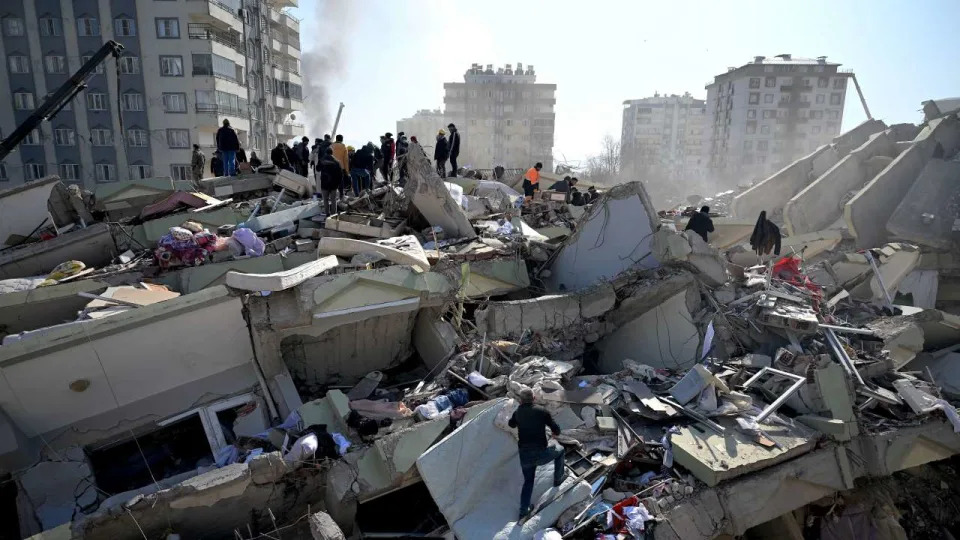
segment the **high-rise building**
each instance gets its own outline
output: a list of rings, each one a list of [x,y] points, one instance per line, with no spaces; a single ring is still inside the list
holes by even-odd
[[[730,68],[707,85],[707,107],[708,135],[705,139],[705,151],[710,174],[717,180],[739,183],[761,179],[801,156],[828,142],[840,132],[848,77],[852,77],[852,72],[838,70],[840,64],[829,62],[822,56],[815,59],[797,58],[787,53],[770,58],[758,55],[752,63]]]
[[[518,63],[515,70],[510,63],[494,71],[493,66],[474,64],[465,73],[463,83],[445,83],[444,115],[449,122],[455,123],[461,135],[460,165],[489,170],[499,164],[508,168],[527,168],[537,161],[542,162],[546,170],[552,170],[555,115],[554,109],[556,85],[536,83],[536,74],[533,66]]]
[[[692,98],[688,92],[683,95],[656,96],[640,99],[624,101],[621,140],[621,156],[622,168],[633,176],[659,181],[684,181],[699,178],[705,168],[702,153],[706,127],[705,100]]]
[[[224,119],[230,120],[246,150],[265,157],[278,138],[284,140],[303,133],[302,127],[288,121],[294,110],[302,110],[299,21],[279,9],[296,6],[298,0],[164,0],[7,0],[0,14],[0,59],[0,89],[8,90],[12,99],[0,100],[0,133],[9,134],[108,40],[118,41],[124,48],[121,59],[108,58],[87,82],[87,88],[11,153],[0,169],[0,189],[51,174],[59,174],[64,181],[92,186],[98,183],[156,176],[189,179],[192,144],[199,144],[209,159],[214,150],[214,135]]]
[[[423,109],[417,111],[413,116],[397,121],[395,135],[403,132],[407,137],[416,136],[421,144],[428,147],[432,146],[438,132],[441,128],[445,130],[448,123],[441,109]]]

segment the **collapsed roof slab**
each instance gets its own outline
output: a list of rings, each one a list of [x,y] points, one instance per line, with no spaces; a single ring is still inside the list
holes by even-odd
[[[421,269],[428,270],[430,265],[425,252],[415,236],[403,236],[377,242],[349,238],[331,237],[320,238],[318,253],[328,255],[334,255],[344,257],[351,257],[358,254],[369,252],[379,254],[389,261],[401,265],[419,266]]]
[[[756,218],[760,211],[766,211],[769,219],[778,219],[787,201],[812,181],[824,173],[852,149],[864,143],[869,135],[883,130],[887,126],[880,120],[868,120],[849,131],[834,138],[831,145],[822,146],[810,154],[800,158],[771,176],[735,197],[731,206],[731,210],[734,216],[745,219]]]
[[[787,202],[784,207],[784,221],[787,231],[791,236],[825,229],[841,217],[842,209],[841,201],[845,200],[847,193],[860,188],[869,180],[867,159],[877,156],[895,156],[897,152],[890,129],[873,135],[862,145],[840,160],[826,172],[815,179]]]
[[[617,297],[616,292],[610,284],[602,283],[594,287],[574,293],[559,295],[547,295],[530,299],[513,301],[491,302],[474,313],[478,331],[487,333],[491,338],[516,337],[525,331],[538,332],[562,329],[586,319],[598,317],[615,307]]]
[[[281,291],[300,284],[307,279],[313,277],[338,266],[337,257],[330,255],[287,270],[266,274],[243,273],[234,271],[226,272],[226,284],[232,288],[250,291]]]
[[[53,226],[48,209],[48,202],[56,184],[60,182],[60,178],[56,176],[50,176],[0,192],[0,248],[15,245],[42,225]]]
[[[440,226],[449,238],[476,238],[476,232],[460,205],[452,196],[419,144],[411,142],[407,158],[408,176],[404,191],[417,209],[431,225]]]
[[[934,248],[949,249],[953,246],[955,211],[950,208],[953,200],[960,191],[960,162],[933,159],[928,162],[887,223],[887,231],[895,237]]]
[[[614,277],[630,268],[650,269],[660,267],[651,247],[653,234],[659,227],[659,218],[647,193],[641,182],[631,182],[613,187],[605,193],[577,223],[576,232],[566,239],[549,269],[550,275],[543,280],[551,291],[576,291]]]
[[[83,229],[71,231],[46,241],[21,246],[0,253],[0,279],[45,275],[54,269],[57,265],[70,260],[78,260],[83,262],[89,267],[97,267],[109,264],[117,250],[108,223],[96,223]],[[9,217],[3,214],[3,222]]]
[[[960,145],[960,122],[955,115],[934,120],[921,130],[910,147],[902,152],[885,168],[844,205],[843,215],[851,234],[855,237],[858,248],[871,248],[883,243],[887,236],[886,221],[893,214],[897,207],[904,199],[928,162],[935,156],[952,156]]]

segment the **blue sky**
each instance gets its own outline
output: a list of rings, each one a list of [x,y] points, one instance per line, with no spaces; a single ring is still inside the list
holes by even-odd
[[[365,142],[386,131],[395,131],[395,121],[423,108],[442,108],[444,81],[460,81],[470,64],[534,64],[540,82],[557,83],[555,158],[576,161],[598,151],[604,134],[619,136],[623,100],[650,96],[656,91],[705,97],[704,85],[728,66],[743,65],[757,55],[791,54],[804,57],[824,56],[856,72],[872,115],[889,123],[920,122],[919,103],[925,99],[960,96],[960,70],[956,66],[960,35],[954,28],[960,17],[960,0],[759,2],[723,1],[686,2],[529,0],[303,0],[292,13],[300,19],[303,51],[338,43],[343,51],[335,73],[321,77],[329,90],[331,116],[340,100],[346,103],[340,129],[348,142]],[[852,84],[847,94],[844,130],[866,119]]]

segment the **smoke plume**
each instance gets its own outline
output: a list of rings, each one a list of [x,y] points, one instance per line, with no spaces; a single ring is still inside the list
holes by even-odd
[[[314,139],[331,130],[339,101],[331,101],[330,88],[332,82],[345,78],[347,66],[344,37],[349,33],[353,17],[351,0],[319,0],[313,14],[306,15],[313,18],[312,25],[305,25],[313,29],[312,35],[301,35],[301,41],[309,51],[301,54],[301,72],[304,83],[303,92],[307,135]]]

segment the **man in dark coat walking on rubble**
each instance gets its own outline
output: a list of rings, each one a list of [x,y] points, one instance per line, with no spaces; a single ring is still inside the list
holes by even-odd
[[[530,506],[537,466],[554,463],[553,486],[559,488],[565,475],[564,452],[562,448],[548,445],[545,431],[548,427],[555,436],[560,435],[561,430],[548,411],[534,405],[534,395],[532,389],[524,388],[519,395],[520,405],[509,420],[508,425],[513,428],[517,428],[519,438],[518,443],[520,463],[524,481],[521,493],[521,502],[519,518],[523,519],[531,510]]]
[[[446,162],[449,156],[449,152],[444,130],[440,129],[437,136],[434,154],[434,159],[436,163],[436,170],[441,178],[446,178]]]
[[[708,242],[708,233],[714,232],[714,226],[712,220],[709,216],[710,206],[703,206],[699,211],[694,213],[689,220],[684,230],[691,230],[693,231],[703,238],[704,242]]]
[[[457,161],[460,151],[460,135],[454,123],[450,123],[448,126],[450,133],[448,140],[448,145],[449,157],[452,171],[450,175],[452,177],[458,177],[458,168]]]

